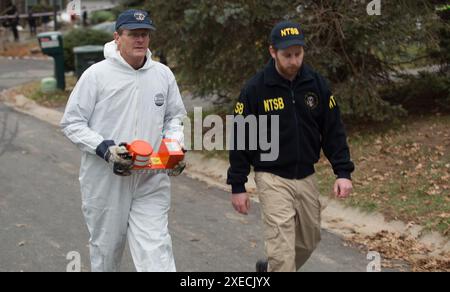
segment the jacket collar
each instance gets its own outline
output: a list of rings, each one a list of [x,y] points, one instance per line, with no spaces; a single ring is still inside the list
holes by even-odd
[[[264,69],[264,83],[269,86],[280,85],[288,85],[290,80],[287,80],[280,75],[276,69],[275,64],[275,60],[271,59],[266,65]],[[312,80],[313,78],[311,70],[307,64],[303,64],[300,69],[295,80],[294,81],[295,85]]]
[[[104,53],[105,59],[109,60],[118,65],[132,71],[146,70],[150,68],[154,65],[155,62],[151,59],[152,54],[150,50],[148,48],[146,55],[146,61],[143,66],[140,69],[136,70],[130,65],[129,65],[121,55],[118,49],[117,45],[114,40],[110,42],[105,44],[104,49]]]

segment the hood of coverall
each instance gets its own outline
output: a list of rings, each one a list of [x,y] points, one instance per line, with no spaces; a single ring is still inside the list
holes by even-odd
[[[105,44],[104,49],[104,55],[105,59],[112,61],[113,63],[127,68],[132,70],[136,70],[130,66],[121,55],[117,45],[115,41],[114,40],[110,42]],[[152,55],[151,50],[147,49],[146,57],[146,61],[143,67],[142,67],[138,70],[146,70],[152,67],[155,62],[151,59]]]

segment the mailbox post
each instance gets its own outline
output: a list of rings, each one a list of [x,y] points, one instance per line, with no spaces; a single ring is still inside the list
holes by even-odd
[[[53,57],[54,61],[54,71],[55,77],[57,81],[57,87],[62,90],[65,90],[65,84],[64,63],[63,40],[61,32],[46,32],[37,35],[38,39],[42,52],[47,55]]]

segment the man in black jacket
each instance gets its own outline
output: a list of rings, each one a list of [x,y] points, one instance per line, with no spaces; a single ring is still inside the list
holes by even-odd
[[[245,187],[250,170],[250,166],[254,166],[256,182],[264,225],[264,236],[268,261],[257,263],[257,270],[282,271],[297,271],[308,259],[320,241],[320,215],[321,209],[314,165],[319,160],[321,148],[331,163],[337,179],[334,186],[334,193],[339,198],[347,198],[350,194],[352,189],[351,174],[355,168],[351,160],[345,132],[340,116],[339,107],[324,78],[303,63],[305,40],[299,24],[285,21],[278,24],[272,29],[270,51],[272,59],[261,72],[257,73],[243,88],[235,109],[235,117],[245,117],[254,116],[258,118],[265,116],[270,120],[277,117],[279,125],[278,133],[279,141],[278,157],[268,161],[261,155],[267,152],[259,143],[256,150],[248,148],[250,137],[246,130],[244,141],[240,141],[234,130],[234,146],[244,143],[247,147],[231,149],[227,183],[232,186],[232,204],[238,213],[247,214],[251,203]],[[274,132],[269,120],[269,127],[258,122],[258,127],[267,127],[263,131],[259,129],[258,134]]]
[[[12,32],[13,32],[14,39],[17,43],[19,40],[19,34],[17,26],[19,25],[19,14],[16,5],[12,4],[7,12],[7,15],[13,16],[15,17],[10,19],[10,24]]]

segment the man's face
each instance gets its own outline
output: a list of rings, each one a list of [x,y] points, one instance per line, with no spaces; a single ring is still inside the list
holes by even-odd
[[[270,52],[272,56],[275,60],[277,65],[277,68],[283,76],[288,77],[293,79],[300,69],[302,65],[304,56],[304,48],[301,46],[292,46],[288,48],[283,50],[277,50],[270,46]]]
[[[118,46],[119,51],[124,59],[139,59],[145,57],[149,46],[150,36],[150,30],[146,29],[138,29],[134,30],[124,30],[120,36],[117,32],[114,33],[114,37]]]

